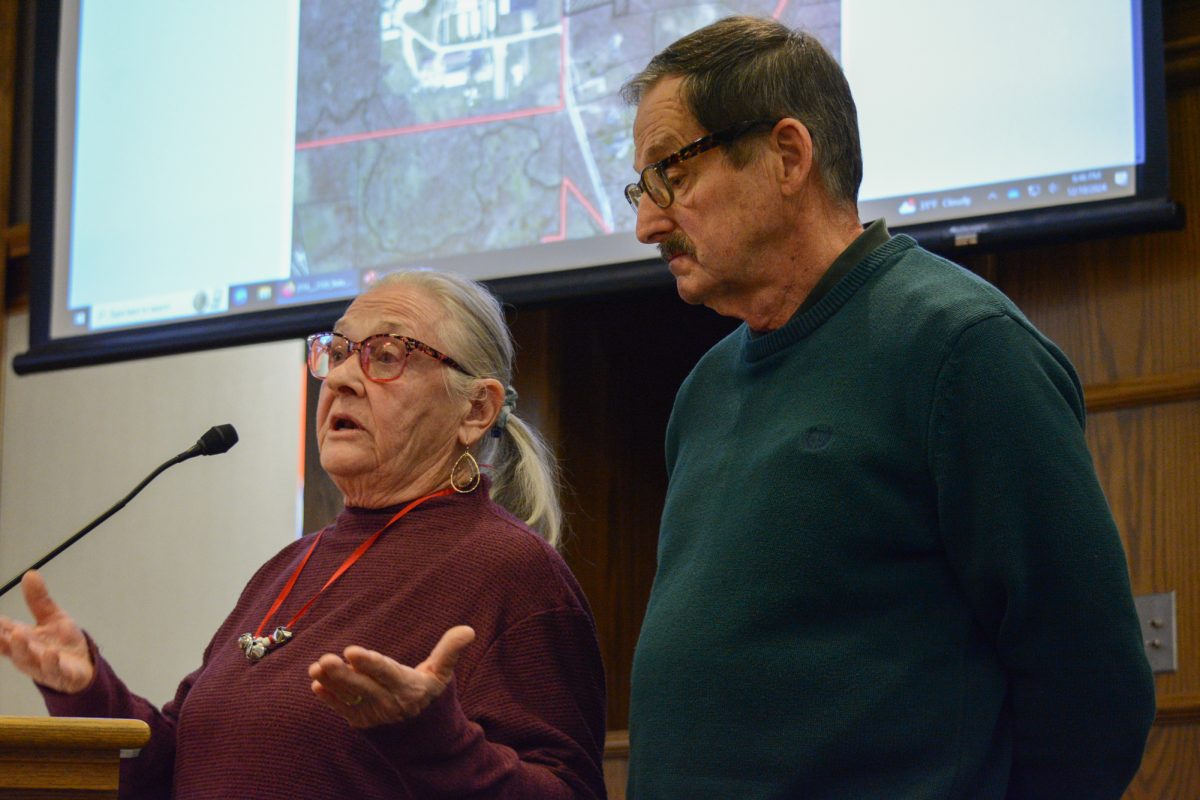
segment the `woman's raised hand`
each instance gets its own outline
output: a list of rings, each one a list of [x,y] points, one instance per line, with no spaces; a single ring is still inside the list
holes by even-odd
[[[456,626],[446,632],[425,661],[415,667],[405,666],[380,653],[353,645],[346,648],[342,656],[325,654],[309,667],[313,693],[354,727],[363,728],[403,721],[417,716],[443,692],[452,679],[454,669],[463,650],[474,641],[475,633],[469,626]]]
[[[25,600],[34,620],[31,626],[0,616],[0,654],[8,657],[19,670],[43,686],[65,693],[77,693],[90,686],[95,672],[87,641],[78,625],[53,601],[41,576],[35,571],[29,571],[22,577],[21,586]]]

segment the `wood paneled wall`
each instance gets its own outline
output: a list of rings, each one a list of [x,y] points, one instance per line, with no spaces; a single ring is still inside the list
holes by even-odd
[[[623,729],[628,725],[629,678],[634,647],[655,570],[658,526],[666,482],[662,439],[675,391],[697,359],[717,340],[735,327],[733,321],[681,303],[670,284],[660,289],[539,308],[518,308],[509,321],[520,346],[515,384],[521,398],[519,413],[529,415],[556,447],[568,489],[564,498],[570,532],[563,551],[593,605],[608,676],[608,728]]]
[[[1200,116],[1200,1],[1165,3],[1172,196],[1184,204],[1187,223],[1182,231],[1096,241],[997,256],[995,282],[1072,358],[1083,380],[1089,408],[1088,442],[1127,549],[1135,595],[1176,591],[1178,671],[1156,676],[1159,713],[1140,772],[1126,796],[1130,798],[1200,798],[1200,568]]]

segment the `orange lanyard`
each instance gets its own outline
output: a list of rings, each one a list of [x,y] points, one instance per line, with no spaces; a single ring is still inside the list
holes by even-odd
[[[241,634],[237,644],[251,662],[256,662],[273,649],[289,641],[293,636],[293,628],[297,621],[307,613],[320,594],[340,578],[379,538],[387,529],[413,509],[428,500],[452,493],[453,488],[445,488],[412,501],[397,513],[383,526],[355,549],[325,583],[284,626],[277,627],[271,635],[264,637],[262,631],[290,594],[294,586],[320,541],[323,531],[317,535],[302,560],[285,585],[253,634],[249,633]]]

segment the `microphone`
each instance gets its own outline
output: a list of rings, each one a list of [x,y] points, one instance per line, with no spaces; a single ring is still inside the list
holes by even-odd
[[[25,572],[38,569],[43,566],[121,509],[156,477],[171,466],[200,455],[216,455],[226,452],[236,444],[239,439],[233,425],[217,425],[210,429],[190,448],[159,466],[118,503],[77,533],[68,539],[28,568],[17,575],[0,589],[0,596],[4,595],[19,583]]]
[[[199,455],[215,455],[225,453],[238,442],[238,436],[232,424],[217,425],[210,429],[190,448],[179,455],[174,463],[192,458]]]

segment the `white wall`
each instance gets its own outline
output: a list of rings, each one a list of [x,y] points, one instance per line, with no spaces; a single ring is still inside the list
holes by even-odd
[[[10,370],[13,355],[26,349],[28,317],[20,313],[9,318],[4,373],[0,475],[0,586],[124,497],[153,469],[190,446],[212,425],[232,423],[241,439],[227,454],[193,459],[168,469],[117,514],[42,569],[54,597],[94,638],[130,688],[159,705],[172,697],[178,680],[198,665],[205,646],[255,568],[298,534],[303,398],[303,343],[291,341],[173,356],[19,377]],[[5,660],[0,665],[0,715],[46,714],[31,683]],[[19,587],[0,598],[0,614],[28,620]]]

